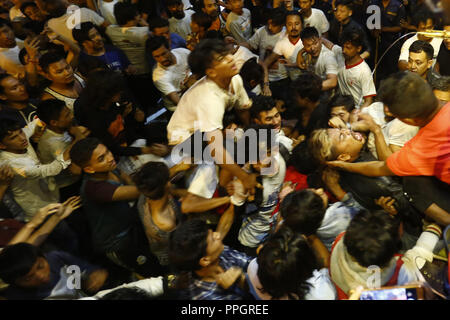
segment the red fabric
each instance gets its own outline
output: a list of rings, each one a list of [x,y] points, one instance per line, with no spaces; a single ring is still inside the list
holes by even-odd
[[[397,285],[399,272],[403,264],[402,255],[400,254],[395,254],[395,256],[399,258],[398,259],[396,263],[396,267],[393,275],[389,280],[384,286],[393,286]],[[333,282],[334,286],[336,287],[338,298],[338,300],[346,300],[348,299],[348,295]],[[345,234],[345,232],[341,232],[336,238],[332,245],[331,251],[331,255],[334,249],[334,248],[338,242],[342,239]],[[331,264],[330,266],[330,278],[331,276]]]
[[[395,175],[402,176],[434,176],[444,182],[450,184],[450,102],[441,108],[441,109],[427,125],[420,129],[416,136],[409,141],[397,152],[388,157],[386,163],[389,168]]]

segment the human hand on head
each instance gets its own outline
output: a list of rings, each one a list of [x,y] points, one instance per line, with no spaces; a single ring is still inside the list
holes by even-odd
[[[346,129],[347,127],[346,123],[339,117],[338,116],[334,116],[328,121],[328,125],[333,128]]]
[[[398,211],[396,209],[394,205],[396,200],[388,196],[386,197],[382,196],[379,198],[374,200],[375,204],[379,205],[381,207],[388,213],[392,216],[393,216],[397,215]]]

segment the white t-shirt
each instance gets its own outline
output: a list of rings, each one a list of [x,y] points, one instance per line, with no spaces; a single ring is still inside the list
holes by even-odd
[[[294,44],[290,41],[287,34],[281,39],[277,42],[274,48],[273,52],[278,55],[283,56],[289,63],[296,64],[296,61],[298,53],[303,47],[303,43],[299,37],[298,41]],[[285,67],[292,80],[300,73],[300,69],[297,67]]]
[[[409,54],[409,49],[413,42],[417,40],[419,40],[416,34],[414,36],[405,41],[401,48],[401,50],[400,55],[398,61],[402,60],[408,62]],[[436,62],[436,59],[438,55],[441,44],[443,40],[442,38],[432,38],[431,42],[430,43],[432,46],[434,50],[433,59],[433,67]]]
[[[251,23],[251,14],[249,10],[243,7],[243,13],[240,15],[230,12],[227,18],[226,25],[226,30],[231,33],[232,36],[239,42],[244,42],[250,39],[252,34]]]
[[[245,62],[251,59],[252,58],[257,58],[257,62],[259,59],[259,57],[255,54],[251,52],[248,48],[241,46],[240,45],[238,49],[236,52],[233,56],[236,66],[238,69],[240,71]]]
[[[314,72],[324,80],[326,80],[328,74],[332,74],[337,75],[338,73],[338,67],[337,62],[335,56],[332,51],[331,51],[323,45],[322,46],[321,51],[317,60],[314,66]]]
[[[24,47],[23,45],[23,41],[19,39],[16,39],[16,46],[13,48],[0,48],[0,67],[4,70],[9,74],[17,78],[25,78],[25,67],[21,63],[19,59],[19,54],[20,50]]]
[[[233,108],[246,109],[251,107],[251,102],[244,88],[242,79],[239,74],[232,78],[228,91],[221,88],[213,81],[206,76],[195,83],[181,98],[174,113],[171,118],[167,127],[169,144],[174,145],[181,143],[191,136],[197,129],[201,132],[210,132],[224,127],[222,122],[225,111]]]
[[[105,19],[107,21],[111,24],[113,25],[117,24],[117,22],[114,13],[114,8],[115,4],[119,2],[119,0],[114,0],[110,2],[99,0],[98,2],[98,6],[100,13]]]
[[[171,33],[176,33],[186,40],[189,34],[191,34],[191,29],[190,25],[191,21],[191,17],[194,12],[195,11],[189,10],[185,10],[184,13],[185,13],[185,17],[183,19],[179,19],[179,20],[173,17],[169,18],[169,29]]]
[[[181,48],[171,50],[171,53],[176,57],[176,63],[166,68],[158,63],[153,72],[153,81],[156,87],[162,94],[165,105],[169,110],[174,111],[176,106],[167,96],[173,92],[180,92],[183,83],[190,74],[190,71],[188,63],[188,57],[190,53],[189,49]]]
[[[327,20],[325,15],[320,9],[312,8],[312,12],[310,17],[306,18],[303,19],[303,28],[310,27],[315,27],[319,33],[319,37],[320,36],[328,31],[330,26],[328,20]]]
[[[213,196],[219,182],[218,170],[217,166],[213,163],[205,163],[198,164],[197,166],[187,180],[187,188],[188,192],[197,196],[207,199],[211,199]]]
[[[357,107],[363,104],[363,98],[374,96],[376,95],[376,91],[372,75],[372,71],[365,61],[362,58],[359,62],[351,66],[345,65],[338,65],[339,69],[338,78],[338,83],[341,94],[352,95],[352,96]],[[331,49],[336,56],[340,56],[342,57],[337,59],[338,63],[342,63],[343,59],[342,48],[336,45]]]
[[[67,13],[60,17],[48,20],[48,25],[56,34],[61,35],[72,41],[76,43],[72,35],[72,29],[78,24],[85,22],[91,22],[96,25],[99,26],[103,24],[105,19],[101,16],[95,12],[85,7],[79,9],[75,12],[71,14]]]
[[[286,34],[285,27],[283,27],[282,31],[276,34],[271,34],[268,30],[266,26],[259,28],[249,40],[247,43],[251,46],[253,50],[259,49],[259,53],[260,59],[265,59],[270,53],[266,52],[268,49],[273,50],[277,42],[283,38]],[[276,81],[284,79],[288,77],[287,72],[283,64],[277,61],[271,65],[268,71],[269,77],[269,81]]]
[[[114,45],[124,52],[133,66],[136,70],[138,75],[142,74],[146,74],[150,72],[145,53],[145,44],[149,35],[148,27],[121,27],[117,25],[111,25],[106,28],[106,33],[110,38]]]

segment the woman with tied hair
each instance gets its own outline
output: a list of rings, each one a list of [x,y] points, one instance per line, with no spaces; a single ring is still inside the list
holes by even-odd
[[[321,268],[314,251],[309,242],[314,239],[307,238],[303,235],[293,231],[286,226],[282,226],[264,245],[259,251],[258,257],[252,260],[249,265],[247,271],[247,281],[251,293],[256,300],[285,300],[289,299],[298,300],[336,300],[336,295],[335,289],[328,275],[328,268],[324,266]]]

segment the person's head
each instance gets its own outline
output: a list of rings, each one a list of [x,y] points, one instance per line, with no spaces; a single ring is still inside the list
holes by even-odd
[[[300,33],[302,29],[302,22],[301,17],[299,13],[295,11],[291,11],[286,14],[286,29],[287,33],[290,38],[295,39],[300,37]]]
[[[312,56],[316,58],[320,55],[322,44],[319,34],[316,28],[314,27],[307,27],[302,30],[300,37],[304,46],[305,51]]]
[[[155,298],[147,292],[144,290],[136,286],[132,287],[124,287],[117,289],[111,291],[105,295],[99,298],[99,300],[125,300],[139,301],[154,300]]]
[[[161,162],[148,162],[141,167],[133,176],[133,181],[138,189],[143,194],[148,198],[152,200],[159,200],[166,194],[169,183],[170,177],[169,173],[169,169],[165,163]]]
[[[29,99],[29,95],[24,84],[20,81],[14,77],[10,75],[5,73],[6,74],[0,74],[0,100],[7,102],[25,102]]]
[[[449,102],[450,100],[450,76],[442,76],[438,77],[432,77],[430,82],[433,92],[437,99],[438,99],[444,103]]]
[[[443,41],[444,45],[445,45],[447,50],[450,50],[450,38],[445,38]],[[446,23],[445,22],[443,29],[448,32],[450,32],[450,21]],[[450,18],[448,19],[450,20]]]
[[[360,55],[363,45],[363,36],[361,32],[356,30],[348,30],[343,32],[340,40],[344,57],[346,61],[350,61],[356,57]]]
[[[56,84],[73,84],[75,80],[74,73],[72,68],[70,64],[68,64],[65,58],[59,54],[51,52],[48,52],[41,56],[39,60],[39,64],[42,70],[44,77]]]
[[[201,10],[213,19],[216,19],[219,14],[219,7],[216,0],[201,0],[199,1],[201,8]]]
[[[275,100],[270,97],[261,95],[252,99],[252,106],[250,110],[252,119],[255,123],[265,125],[272,125],[277,132],[281,130],[281,116],[276,106]]]
[[[286,20],[286,11],[279,7],[270,10],[268,15],[267,26],[271,34],[277,34],[282,31],[284,26],[285,26]]]
[[[435,19],[433,13],[426,9],[422,9],[420,10],[419,10],[414,14],[412,18],[413,24],[417,27],[417,31],[423,31],[435,29],[434,28]],[[422,35],[418,34],[417,36],[419,40],[430,42],[433,39]]]
[[[327,161],[338,160],[343,161],[352,162],[358,158],[361,150],[365,143],[366,139],[361,133],[346,129],[331,128],[327,129],[318,129],[313,131],[309,139],[308,144],[313,156],[319,163],[323,163]]]
[[[50,267],[48,261],[37,247],[27,243],[17,243],[17,244],[6,246],[0,254],[0,278],[6,283],[20,287],[27,288],[37,288],[49,283],[50,279]]]
[[[303,12],[309,12],[311,9],[314,3],[314,0],[298,0],[298,4],[300,8]]]
[[[417,74],[423,78],[426,78],[427,73],[431,67],[433,63],[434,50],[431,44],[425,41],[419,40],[415,40],[411,45],[409,49],[408,66],[408,70]]]
[[[242,12],[244,7],[244,1],[242,0],[230,0],[229,3],[231,7],[231,11],[234,13],[239,14],[239,15],[243,13]]]
[[[156,36],[162,36],[166,38],[170,45],[171,38],[170,40],[170,37],[169,24],[168,20],[161,17],[155,17],[149,20],[149,29],[155,37]]]
[[[0,151],[2,150],[15,153],[21,153],[25,152],[29,144],[28,140],[19,122],[15,120],[5,118],[0,120]]]
[[[293,166],[297,172],[302,173],[300,174],[306,175],[310,174],[316,171],[318,167],[316,160],[313,157],[311,151],[308,147],[307,141],[305,140],[300,143],[293,149],[287,165],[289,166]]]
[[[435,97],[429,84],[417,74],[407,71],[395,73],[382,81],[377,95],[378,99],[386,105],[391,113],[398,119],[407,124],[421,127],[427,124],[439,105],[437,98]]]
[[[245,162],[250,163],[252,168],[258,173],[263,176],[274,176],[278,171],[278,167],[274,157],[279,151],[275,139],[275,130],[273,125],[251,124],[244,130],[244,135],[238,143],[238,144],[245,143]]]
[[[91,22],[84,22],[77,26],[76,28],[72,29],[72,33],[73,37],[84,50],[89,54],[93,53],[100,52],[104,49],[104,45],[102,37],[98,31],[95,25]]]
[[[309,72],[305,72],[298,77],[291,85],[291,90],[294,100],[300,108],[304,108],[309,106],[318,102],[321,94],[322,84],[322,79],[317,75],[313,73]]]
[[[34,21],[45,21],[46,17],[39,9],[35,3],[30,1],[26,1],[28,2],[25,2],[21,5],[20,10],[23,14],[31,20]]]
[[[90,74],[83,91],[80,96],[82,96],[88,101],[89,107],[93,107],[105,110],[109,108],[112,103],[119,102],[123,93],[124,93],[126,86],[123,76],[119,73],[109,69],[105,70],[101,70],[95,71]]]
[[[0,20],[0,48],[13,48],[16,46],[16,42],[14,33],[11,25],[7,20],[1,19]]]
[[[312,276],[314,271],[318,266],[317,259],[305,236],[292,230],[286,226],[282,226],[273,236],[271,236],[258,253],[257,259],[258,267],[257,275],[262,287],[258,289],[265,293],[269,294],[272,298],[277,299],[287,296],[290,299],[298,299],[303,300],[310,288],[308,281]]]
[[[224,248],[220,234],[209,228],[205,221],[198,219],[191,219],[179,225],[170,235],[169,248],[169,258],[170,264],[180,271],[196,271],[209,266],[217,262]]]
[[[231,78],[239,72],[233,58],[225,42],[219,39],[205,39],[200,42],[190,54],[188,58],[188,63],[192,73],[200,76],[207,75],[210,79]]]
[[[346,123],[350,122],[352,112],[355,108],[355,104],[352,96],[348,95],[342,95],[338,94],[333,97],[329,103],[328,107],[329,111],[329,117],[332,118],[337,116]]]
[[[46,124],[49,128],[53,129],[57,129],[61,131],[66,131],[72,126],[74,117],[73,113],[66,105],[64,101],[55,99],[51,99],[47,100],[44,100],[39,103],[37,107],[37,115],[40,120]]]
[[[245,85],[250,88],[253,89],[259,84],[261,84],[264,80],[264,72],[263,68],[260,64],[256,62],[256,58],[251,58],[245,62],[241,68],[240,72],[239,72],[243,80],[244,85]]]
[[[85,138],[75,143],[70,151],[70,157],[72,162],[78,166],[85,172],[90,174],[97,173],[106,173],[112,171],[117,167],[116,162],[112,154],[109,150],[101,141],[96,138]]]
[[[350,20],[353,13],[353,9],[352,0],[338,0],[335,5],[336,9],[334,14],[337,21],[341,23],[346,23]]]
[[[35,0],[35,2],[40,10],[45,13],[49,14],[50,16],[54,18],[64,16],[67,12],[67,8],[69,4],[67,1],[61,0]]]
[[[183,0],[166,0],[166,5],[169,12],[172,17],[179,20],[184,18],[185,16],[184,9],[184,5],[182,1]]]
[[[119,26],[128,25],[126,24],[137,22],[139,15],[138,9],[137,8],[134,4],[127,2],[117,2],[114,6],[114,15]]]
[[[152,56],[156,62],[164,67],[168,67],[174,64],[173,54],[171,52],[166,38],[161,36],[157,37],[152,37],[147,40],[146,45],[146,49],[148,53],[152,55]]]
[[[193,33],[205,33],[210,27],[212,23],[210,16],[203,12],[195,12],[191,17],[191,22],[190,26]]]
[[[399,219],[394,218],[384,211],[371,211],[363,210],[354,217],[347,228],[343,241],[348,253],[357,261],[360,266],[367,267],[375,265],[381,268],[386,267],[401,247],[399,228],[400,226]]]
[[[328,205],[328,198],[323,189],[305,189],[292,192],[285,197],[281,205],[280,212],[283,219],[283,223],[289,227],[297,233],[301,233],[308,236],[314,234],[320,226],[324,217],[326,209]]]

